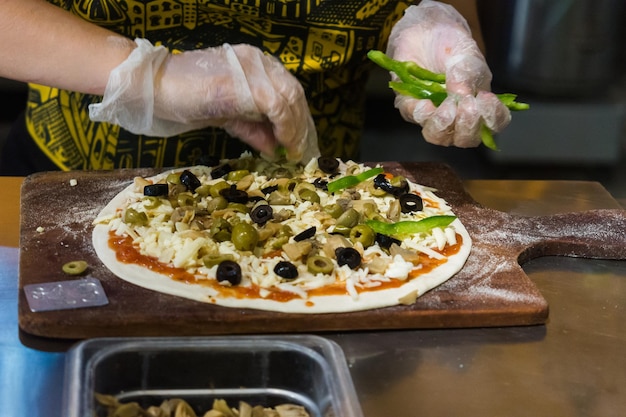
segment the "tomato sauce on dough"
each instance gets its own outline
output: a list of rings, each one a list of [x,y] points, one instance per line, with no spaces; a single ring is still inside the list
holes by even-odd
[[[156,273],[167,276],[176,281],[192,284],[197,284],[211,287],[217,291],[223,296],[241,299],[252,299],[261,298],[279,302],[285,302],[301,297],[292,292],[275,289],[266,289],[262,297],[261,293],[262,289],[257,285],[253,284],[249,286],[227,286],[220,284],[216,279],[198,280],[195,275],[182,268],[178,268],[161,263],[155,258],[141,254],[130,236],[119,236],[110,231],[109,246],[116,254],[117,260],[122,263],[139,265]],[[440,253],[446,257],[442,259],[435,259],[421,253],[419,257],[419,268],[415,268],[409,275],[409,280],[417,278],[421,275],[429,272],[446,262],[447,257],[454,255],[460,250],[463,242],[462,236],[456,234],[457,242],[453,245],[447,245]],[[308,295],[314,297],[337,295],[343,295],[347,293],[344,283],[336,283],[322,287],[308,290]],[[374,287],[364,288],[358,288],[359,292],[377,291],[400,287],[407,281],[394,279]]]

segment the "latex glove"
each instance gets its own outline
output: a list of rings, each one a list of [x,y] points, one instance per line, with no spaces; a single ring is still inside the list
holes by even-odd
[[[436,108],[430,100],[421,100],[396,94],[395,104],[404,119],[423,126],[422,133],[426,141],[439,145],[465,147],[473,147],[481,144],[480,129],[483,123],[494,132],[499,132],[507,126],[511,119],[510,112],[490,90],[492,75],[481,52],[473,38],[467,22],[452,6],[434,1],[424,0],[417,6],[410,6],[402,17],[392,29],[386,53],[392,58],[401,61],[412,61],[424,68],[437,73],[445,73],[448,98]]]
[[[156,47],[144,39],[135,39],[137,47],[126,60],[111,72],[102,102],[90,105],[89,110],[91,120],[114,123],[135,134],[166,137],[210,126],[223,128],[231,135],[237,137],[268,156],[273,156],[277,147],[281,145],[285,147],[288,160],[307,161],[319,155],[316,131],[301,84],[277,59],[250,45],[230,45],[172,54],[163,46]]]

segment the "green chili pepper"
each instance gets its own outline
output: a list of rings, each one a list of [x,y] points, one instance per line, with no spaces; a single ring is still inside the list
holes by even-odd
[[[389,236],[402,236],[420,233],[427,232],[436,227],[445,227],[452,223],[456,218],[456,216],[448,215],[439,215],[425,218],[418,221],[402,221],[394,223],[390,223],[374,220],[369,220],[364,223],[377,233]]]
[[[327,188],[329,193],[333,193],[342,189],[352,187],[362,182],[383,172],[384,172],[383,168],[379,167],[377,168],[373,168],[356,175],[350,175],[342,177],[332,182],[328,183]]]

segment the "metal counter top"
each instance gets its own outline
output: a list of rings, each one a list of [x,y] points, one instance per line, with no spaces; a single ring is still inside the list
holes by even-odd
[[[523,267],[550,304],[550,317],[547,325],[522,327],[339,333],[322,334],[338,343],[344,349],[365,417],[390,416],[564,416],[622,416],[626,407],[626,356],[623,352],[626,339],[626,262],[555,257],[544,257],[529,262]],[[18,248],[0,246],[0,384],[0,403],[8,416],[60,416],[65,353],[40,351],[22,346],[18,335],[17,314]],[[590,182],[545,181],[465,181],[469,193],[480,203],[491,208],[522,215],[538,215],[603,208],[621,208],[601,184]],[[5,221],[18,221],[17,215],[8,220],[5,213],[14,213],[18,201],[0,202],[0,217]]]

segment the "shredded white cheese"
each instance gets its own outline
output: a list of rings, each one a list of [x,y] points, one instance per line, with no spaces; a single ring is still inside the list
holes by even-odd
[[[305,264],[297,264],[298,275],[296,279],[283,279],[274,272],[274,267],[281,260],[289,260],[283,251],[270,257],[263,257],[263,248],[257,248],[254,255],[239,252],[231,241],[216,242],[211,236],[209,231],[193,223],[194,219],[171,220],[176,209],[167,199],[155,205],[154,201],[144,198],[141,184],[150,184],[154,180],[136,179],[137,192],[130,197],[115,214],[103,216],[95,220],[93,224],[107,224],[118,235],[130,235],[142,254],[156,258],[161,262],[189,271],[199,279],[215,279],[217,266],[206,268],[203,263],[203,257],[208,254],[231,255],[243,270],[241,286],[258,285],[266,297],[274,289],[290,292],[306,299],[308,290],[322,287],[335,282],[345,283],[346,292],[354,299],[358,299],[359,293],[358,289],[379,287],[390,280],[407,280],[412,272],[421,266],[406,260],[400,255],[392,256],[376,243],[364,249],[360,243],[353,246],[362,253],[364,266],[353,270],[346,265],[339,267],[333,258],[334,270],[331,274],[311,274]],[[313,226],[317,228],[317,246],[322,247],[326,242],[324,216],[320,214],[320,206],[309,201],[298,201],[292,192],[288,204],[272,204],[273,213],[293,213],[292,217],[282,221],[282,225],[289,226],[293,232],[288,242],[293,243],[292,237]],[[405,250],[422,253],[434,259],[445,259],[441,252],[445,247],[456,243],[456,233],[453,226],[443,228],[437,227],[426,233],[422,233],[402,239],[401,246]],[[399,220],[417,220],[436,215],[453,215],[450,207],[429,188],[409,182],[410,192],[422,196],[424,204],[423,210],[412,213],[401,213]],[[385,214],[389,212],[396,198],[388,194],[381,196],[372,195],[371,188],[358,186],[358,199],[375,202],[379,212]],[[342,191],[332,194],[316,189],[322,207],[334,204],[346,204],[346,196]],[[148,221],[147,225],[135,226],[123,222],[123,214],[128,208],[146,214]],[[273,181],[270,177],[257,174],[247,190],[249,194],[259,193]],[[299,174],[309,183],[321,176],[316,160],[311,160]],[[215,184],[222,180],[210,178],[211,169],[206,167],[190,168],[202,183],[208,185]],[[340,162],[340,172],[356,175],[370,168],[352,161]],[[384,273],[370,273],[364,264],[376,258],[383,258],[388,264]],[[195,217],[201,217],[201,211],[207,209],[208,199],[193,193],[197,205]],[[249,214],[239,213],[228,213],[240,222],[251,222]],[[331,224],[327,232],[332,232],[335,226]]]
[[[395,255],[392,262],[389,266],[384,274],[390,278],[395,279],[406,280],[409,274],[414,268],[413,263],[404,260],[401,255]]]

